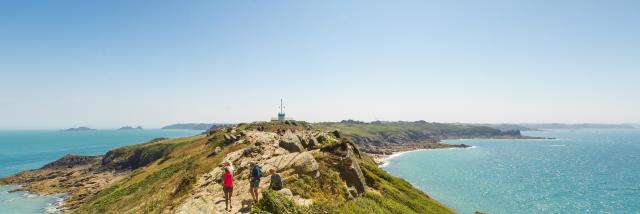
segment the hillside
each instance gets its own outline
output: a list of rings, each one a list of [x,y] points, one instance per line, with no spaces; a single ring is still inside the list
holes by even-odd
[[[230,124],[226,124],[206,123],[179,123],[177,124],[173,124],[162,127],[162,129],[176,129],[197,130],[201,130],[205,131],[211,129],[215,129],[230,126]]]
[[[461,144],[456,145],[440,143],[440,140],[452,139],[475,138],[530,138],[532,137],[522,136],[519,130],[513,130],[503,131],[486,126],[478,125],[442,123],[431,123],[423,121],[409,122],[375,122],[367,123],[355,121],[344,121],[335,123],[318,123],[313,125],[325,131],[338,130],[357,144],[365,152],[377,154],[390,154],[394,152],[418,149],[449,148],[450,147],[467,147],[467,145]]]
[[[42,168],[21,173],[0,180],[0,184],[19,184],[29,191],[45,194],[59,192],[69,193],[64,206],[65,212],[76,213],[225,213],[220,182],[221,169],[220,164],[224,161],[231,161],[236,166],[234,198],[232,213],[240,212],[265,213],[452,213],[454,212],[403,180],[395,177],[380,169],[367,154],[361,153],[352,141],[338,132],[327,132],[303,122],[271,123],[265,122],[239,125],[211,131],[197,136],[173,139],[157,139],[144,144],[128,146],[112,150],[103,156],[77,156],[69,155]],[[283,175],[286,191],[264,191],[258,204],[251,207],[247,203],[250,198],[248,191],[248,165],[249,161],[257,161],[263,168],[264,173],[273,168]],[[266,190],[269,180],[266,172],[259,187]]]

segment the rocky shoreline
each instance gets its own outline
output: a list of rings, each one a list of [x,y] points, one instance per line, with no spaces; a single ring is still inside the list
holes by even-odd
[[[438,149],[457,148],[467,148],[471,146],[464,144],[445,144],[437,142],[426,142],[424,143],[411,143],[395,145],[391,145],[364,149],[361,150],[368,154],[373,158],[377,165],[381,165],[391,156],[399,153],[420,150]]]
[[[377,165],[383,165],[388,158],[393,155],[400,153],[421,150],[439,149],[458,148],[468,148],[473,146],[462,143],[463,144],[447,144],[443,143],[442,144],[440,140],[433,139],[429,140],[425,140],[421,142],[416,142],[396,144],[386,144],[382,146],[369,146],[359,149],[363,152],[368,154],[373,158]],[[490,138],[481,138],[484,139],[553,139],[551,138],[544,138],[524,136],[516,136],[506,137],[502,137]]]
[[[13,192],[24,191],[40,195],[48,195],[61,193],[65,193],[64,202],[59,204],[58,208],[62,211],[75,208],[102,189],[119,180],[129,173],[129,171],[118,171],[99,167],[103,159],[103,156],[90,156],[66,155],[60,159],[46,165],[41,168],[22,172],[11,176],[0,179],[0,185],[12,184],[21,187],[10,191]]]

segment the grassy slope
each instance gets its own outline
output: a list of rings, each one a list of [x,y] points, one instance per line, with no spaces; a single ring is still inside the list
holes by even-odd
[[[376,166],[371,159],[365,158],[360,164],[366,179],[367,185],[379,191],[366,193],[364,196],[351,201],[342,206],[340,210],[341,213],[454,213],[453,211],[435,200],[431,198],[421,191],[413,187],[411,184],[404,180],[393,176]]]
[[[364,137],[371,137],[384,132],[387,135],[398,135],[410,132],[422,132],[426,131],[436,133],[447,133],[456,134],[474,132],[486,132],[497,131],[489,127],[460,124],[438,123],[416,122],[388,122],[390,123],[374,124],[370,123],[362,124],[340,123],[318,123],[313,125],[326,131],[338,129],[341,132],[347,135],[356,135]]]
[[[220,144],[221,140],[209,143],[203,134],[191,137],[172,139],[120,148],[120,150],[135,150],[141,147],[150,149],[155,148],[165,148],[170,149],[164,157],[144,167],[139,168],[126,178],[104,190],[77,209],[75,213],[159,213],[168,208],[176,207],[182,202],[199,175],[208,172],[218,165],[226,153],[240,149],[245,145],[236,145],[228,147],[223,153],[212,157],[207,157],[211,152],[213,147],[211,144]],[[216,136],[216,139],[221,139],[221,136]],[[157,146],[159,145],[171,145],[169,146]]]
[[[416,122],[389,122],[385,123],[361,123],[357,124],[351,123],[318,123],[313,125],[325,131],[340,130],[340,132],[349,136],[372,137],[384,135],[385,136],[410,136],[416,134],[423,134],[427,133],[432,136],[436,136],[443,139],[450,138],[477,137],[490,137],[497,136],[502,134],[500,130],[485,126],[451,123],[438,123]]]
[[[320,168],[320,178],[313,178],[309,176],[302,176],[290,178],[285,181],[285,187],[291,189],[294,194],[313,199],[315,203],[309,207],[300,207],[280,195],[270,191],[263,192],[263,198],[258,205],[253,208],[252,213],[272,213],[276,214],[293,213],[344,213],[348,214],[395,213],[399,214],[426,213],[455,213],[455,212],[433,199],[404,180],[393,176],[376,166],[367,156],[359,162],[365,177],[368,191],[360,197],[350,198],[344,185],[337,172],[321,163]]]
[[[123,153],[133,153],[132,151],[141,149],[158,153],[157,149],[164,149],[160,152],[165,156],[145,166],[137,169],[126,178],[120,181],[96,195],[74,212],[79,213],[160,213],[178,206],[183,202],[195,182],[197,177],[213,169],[227,153],[244,148],[245,144],[226,146],[220,155],[209,156],[215,146],[223,144],[223,131],[219,131],[209,140],[203,135],[184,138],[168,139],[150,143],[129,146],[118,149]],[[321,178],[313,178],[301,175],[292,177],[284,183],[295,193],[314,200],[315,204],[308,208],[304,208],[289,204],[301,213],[454,213],[452,211],[413,187],[404,180],[394,177],[376,166],[367,156],[363,156],[360,163],[369,191],[360,197],[350,199],[346,188],[337,171],[328,166],[323,161],[321,152],[317,158],[320,164]],[[267,204],[269,197],[260,203]],[[271,211],[275,213],[284,213],[277,211]]]

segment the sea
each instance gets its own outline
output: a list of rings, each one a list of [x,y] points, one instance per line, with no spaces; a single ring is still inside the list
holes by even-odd
[[[476,211],[511,214],[526,213],[640,213],[640,129],[600,130],[555,130],[523,132],[523,135],[556,138],[534,140],[486,139],[448,140],[444,143],[472,145],[472,148],[454,149],[422,150],[395,154],[387,160],[383,167],[387,171],[408,181],[434,198],[461,213],[472,213]]]
[[[103,154],[112,149],[127,145],[143,143],[153,139],[163,137],[170,138],[195,135],[203,131],[185,130],[151,129],[143,130],[112,130],[78,131],[40,130],[0,131],[0,177],[9,176],[21,171],[38,168],[67,154],[90,155],[98,155]],[[61,202],[65,195],[61,194],[42,196],[26,192],[9,192],[19,187],[11,185],[0,186],[0,214],[9,213],[29,214],[42,213],[58,213],[56,206]]]

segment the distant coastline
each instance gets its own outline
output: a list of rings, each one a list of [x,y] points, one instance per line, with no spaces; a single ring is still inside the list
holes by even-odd
[[[81,127],[74,128],[70,128],[62,130],[63,131],[94,131],[97,129],[94,129],[86,127],[81,126]]]
[[[203,131],[225,127],[233,125],[234,124],[214,123],[176,123],[178,124],[173,124],[162,127],[161,129],[176,129],[195,130],[201,130]]]
[[[637,124],[612,124],[590,123],[571,124],[567,123],[516,123],[512,124],[508,123],[501,124],[478,124],[483,125],[498,129],[504,131],[508,130],[531,131],[551,130],[558,129],[634,129],[638,128]]]

